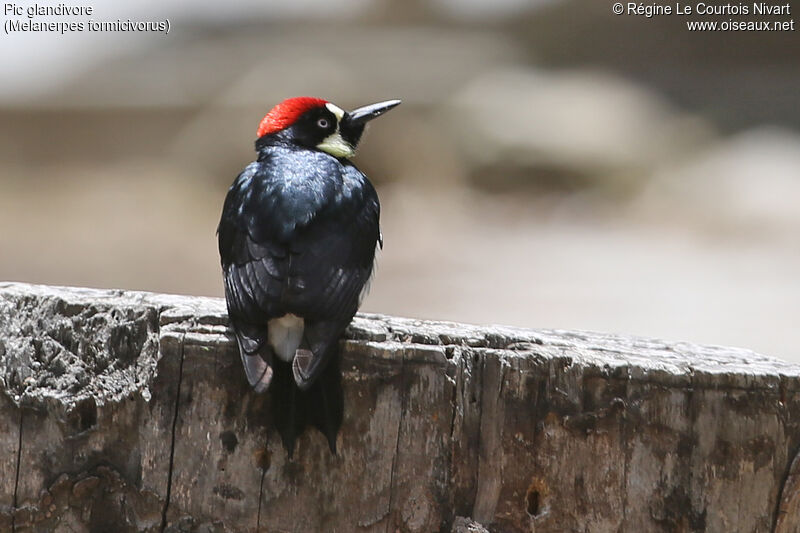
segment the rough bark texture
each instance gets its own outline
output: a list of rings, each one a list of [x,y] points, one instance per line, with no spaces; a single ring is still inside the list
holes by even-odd
[[[795,459],[800,439],[800,367],[744,350],[579,332],[526,330],[429,322],[370,315],[357,317],[342,343],[346,414],[336,456],[330,454],[322,435],[309,430],[299,441],[293,462],[288,459],[271,427],[267,398],[249,391],[228,331],[223,300],[0,283],[0,480],[0,531],[247,531],[311,531],[684,532],[800,532],[800,467]]]

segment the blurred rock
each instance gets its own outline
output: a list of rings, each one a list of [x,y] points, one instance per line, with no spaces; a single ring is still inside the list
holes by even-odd
[[[558,0],[496,0],[492,2],[487,2],[483,0],[435,0],[430,3],[437,12],[457,21],[476,21],[480,22],[508,20],[512,17],[521,15]]]
[[[647,217],[668,219],[670,224],[690,224],[705,230],[734,232],[759,236],[784,236],[795,240],[800,230],[800,211],[797,206],[800,195],[800,134],[776,128],[760,128],[740,134],[719,143],[707,151],[658,171],[640,198],[636,208]]]
[[[389,27],[324,23],[254,23],[222,25],[213,29],[201,26],[192,28],[156,47],[143,50],[99,64],[95,68],[64,86],[52,87],[59,106],[80,108],[145,106],[150,107],[194,106],[237,107],[255,106],[260,109],[289,96],[312,94],[334,100],[343,105],[357,105],[366,100],[399,97],[409,104],[428,104],[447,97],[482,69],[522,62],[527,55],[522,47],[500,31],[433,27]],[[41,102],[52,105],[52,94]]]
[[[391,114],[396,126],[387,130],[378,126],[366,137],[361,164],[379,181],[417,179],[428,182],[461,180],[465,172],[448,134],[431,116],[431,111],[481,71],[524,61],[524,51],[499,31],[413,27],[390,28],[339,24],[258,24],[217,28],[211,37],[200,28],[190,29],[156,47],[143,49],[98,65],[62,86],[54,85],[49,93],[22,109],[0,109],[0,139],[9,139],[0,149],[0,160],[22,164],[37,160],[41,133],[57,119],[63,140],[49,147],[50,161],[112,159],[142,156],[160,157],[192,167],[196,173],[214,176],[227,183],[252,156],[255,130],[260,119],[274,104],[291,95],[318,95],[347,108],[389,98],[402,98],[403,106]]]
[[[217,81],[223,81],[227,69],[240,63],[235,56],[220,61],[219,52],[225,53],[225,48],[214,50],[219,34],[236,27],[252,27],[253,23],[289,25],[319,21],[327,26],[356,20],[380,4],[382,0],[297,0],[290,2],[279,0],[240,0],[233,4],[202,0],[172,0],[166,3],[155,0],[93,0],[94,19],[171,20],[172,28],[168,35],[134,32],[74,32],[66,36],[56,32],[36,32],[35,37],[18,31],[4,35],[5,46],[0,48],[0,63],[3,67],[4,84],[0,84],[0,105],[34,105],[51,99],[56,106],[65,105],[70,100],[61,101],[61,89],[70,84],[82,85],[86,91],[79,100],[94,108],[124,96],[133,104],[152,104],[150,87],[160,87],[161,96],[174,100],[184,97],[183,93],[205,88]],[[171,51],[176,43],[184,43],[187,39],[192,41],[196,52],[176,69]],[[192,67],[204,78],[198,86],[182,83],[181,74]],[[141,55],[150,55],[150,62],[131,70],[123,67]],[[98,70],[113,71],[113,75],[105,77],[96,76]],[[33,1],[24,0],[16,4],[27,7],[34,5]],[[202,71],[198,66],[192,59],[202,60]],[[107,91],[110,86],[119,87],[122,91]],[[213,65],[213,76],[209,76],[209,65]],[[87,73],[92,83],[86,83]]]
[[[609,74],[582,70],[554,72],[532,69],[503,69],[484,74],[473,80],[455,96],[448,110],[452,136],[460,142],[463,156],[473,165],[472,176],[474,182],[489,188],[503,188],[530,185],[561,188],[574,188],[589,185],[615,186],[628,185],[640,177],[645,170],[680,153],[691,152],[710,138],[710,127],[698,118],[680,114],[651,91]]]
[[[539,63],[554,69],[586,66],[614,73],[654,88],[684,109],[699,113],[723,130],[735,132],[769,123],[796,129],[800,128],[800,108],[797,104],[797,93],[800,86],[800,71],[797,67],[797,59],[800,55],[800,41],[796,31],[738,31],[726,32],[702,31],[688,32],[686,24],[689,19],[727,21],[731,16],[657,16],[648,19],[640,16],[616,16],[611,13],[611,3],[574,0],[556,0],[540,6],[532,0],[530,4],[539,7],[515,14],[503,23],[509,32],[535,51]],[[777,17],[770,19],[787,21],[792,17]],[[752,17],[732,17],[736,20],[750,20]],[[728,2],[706,2],[706,4],[724,4]]]

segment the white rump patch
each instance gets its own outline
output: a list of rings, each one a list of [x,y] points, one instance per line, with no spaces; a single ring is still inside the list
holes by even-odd
[[[292,314],[288,314],[268,321],[268,340],[276,355],[282,360],[286,362],[291,362],[302,341],[304,330],[304,319]]]

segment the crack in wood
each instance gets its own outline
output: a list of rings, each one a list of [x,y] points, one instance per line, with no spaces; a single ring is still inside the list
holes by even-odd
[[[257,514],[256,533],[260,533],[261,517],[261,513],[263,494],[264,485],[264,481],[266,473],[266,469],[262,468],[262,472],[261,476],[259,494]]]
[[[789,512],[785,509],[783,509],[783,505],[785,497],[784,493],[787,489],[789,481],[793,474],[796,475],[797,468],[800,463],[800,447],[797,447],[795,452],[791,456],[791,460],[787,461],[787,465],[784,473],[782,474],[775,504],[772,523],[770,530],[771,533],[777,533],[782,523],[781,517]]]
[[[395,481],[395,472],[398,459],[400,439],[401,437],[403,420],[406,413],[406,396],[405,392],[406,378],[405,372],[406,350],[401,350],[402,355],[400,363],[400,415],[398,419],[397,433],[395,445],[395,450],[392,459],[390,474],[389,489],[388,518],[386,528],[386,533],[390,533],[392,525],[392,511],[394,503]]]
[[[480,371],[476,374],[480,376],[479,386],[480,398],[477,398],[477,410],[478,408],[476,440],[478,457],[475,468],[475,480],[474,499],[471,508],[472,508],[471,515],[474,516],[478,506],[478,501],[480,490],[480,476],[481,472],[480,468],[482,460],[481,454],[483,415],[483,386],[485,379],[485,357],[480,357]],[[475,377],[476,371],[473,367],[473,380]]]
[[[458,413],[458,382],[454,380],[450,399],[451,409],[451,414],[449,428],[449,442],[452,443],[454,438],[455,430],[455,426]]]
[[[15,479],[13,497],[13,504],[11,521],[12,533],[16,533],[16,512],[18,505],[18,494],[19,480],[21,465],[21,459],[23,440],[23,409],[20,405],[19,410],[18,443],[17,454],[15,473]]]
[[[620,417],[620,443],[623,448],[624,459],[623,472],[623,490],[624,498],[622,504],[622,528],[625,529],[627,522],[627,516],[629,501],[628,481],[629,481],[630,464],[632,459],[632,444],[628,437],[628,418],[627,413],[623,411],[623,416]],[[630,391],[626,388],[626,400],[630,398]]]
[[[455,441],[456,421],[458,414],[458,408],[459,382],[464,379],[458,375],[464,372],[462,367],[464,363],[461,351],[457,350],[453,354],[452,358],[456,363],[455,375],[452,384],[452,391],[450,399],[451,414],[447,445],[448,452],[445,457],[447,466],[446,475],[446,482],[448,486],[454,486],[453,480],[457,477],[453,467],[455,463],[456,446]],[[449,498],[451,509],[454,508],[454,500],[452,492]],[[462,416],[462,428],[464,423],[464,416]]]
[[[693,368],[689,376],[690,384],[687,391],[687,398],[689,413],[689,418],[690,422],[689,431],[691,446],[688,463],[689,467],[688,479],[685,488],[689,505],[688,514],[690,517],[694,510],[692,507],[693,497],[694,473],[692,468],[698,436],[697,426],[697,422],[699,415],[699,406],[697,405],[696,398],[694,391],[694,382],[695,374]]]
[[[185,355],[185,347],[186,333],[183,333],[180,344],[180,359],[177,383],[177,388],[171,432],[171,438],[168,471],[168,475],[165,499],[162,515],[161,528],[162,533],[166,530],[168,517],[167,517],[171,496],[172,481],[176,440],[176,434],[180,403],[181,387],[183,376],[183,370]]]

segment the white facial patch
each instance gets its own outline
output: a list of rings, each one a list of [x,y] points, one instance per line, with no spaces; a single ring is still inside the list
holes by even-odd
[[[268,321],[268,340],[276,355],[282,360],[286,362],[292,361],[298,348],[301,344],[304,330],[304,320],[293,314],[288,314],[278,318],[272,319]]]
[[[345,111],[332,103],[329,102],[325,104],[325,107],[335,115],[337,119],[337,122],[341,121],[344,116]]]
[[[326,152],[338,158],[347,158],[351,157],[355,154],[355,150],[353,146],[342,138],[339,129],[339,125],[345,114],[345,111],[332,103],[326,103],[326,108],[337,117],[337,126],[336,131],[324,139],[321,143],[317,145],[317,148]]]

